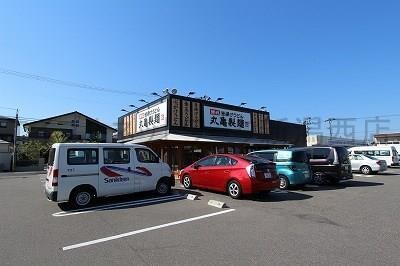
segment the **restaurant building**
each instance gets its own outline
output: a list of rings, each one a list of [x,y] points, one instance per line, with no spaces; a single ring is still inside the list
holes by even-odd
[[[274,148],[282,148],[294,146],[306,146],[306,130],[304,125],[271,120],[269,112],[252,109],[221,103],[176,95],[168,94],[146,105],[124,115],[118,118],[118,142],[141,144],[151,147],[166,162],[171,166],[173,170],[178,170],[207,155],[217,153],[238,153],[243,154],[256,150]]]

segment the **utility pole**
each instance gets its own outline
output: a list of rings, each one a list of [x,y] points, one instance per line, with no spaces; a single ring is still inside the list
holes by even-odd
[[[303,125],[307,126],[306,127],[306,135],[309,136],[310,126],[312,124],[311,119],[313,118],[309,117],[306,117],[303,121]]]
[[[18,118],[18,109],[16,109],[16,113],[15,126],[13,142],[13,158],[12,171],[15,171],[16,167],[16,144],[18,128],[18,123],[19,125]]]
[[[337,119],[333,118],[329,118],[326,120],[324,121],[329,123],[330,138],[331,141],[332,139],[332,121],[334,121]]]

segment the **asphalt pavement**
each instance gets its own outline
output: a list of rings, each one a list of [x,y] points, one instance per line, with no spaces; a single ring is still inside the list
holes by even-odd
[[[0,260],[3,265],[84,265],[88,264],[107,265],[113,264],[124,265],[338,265],[400,265],[400,192],[400,169],[390,169],[386,174],[366,176],[356,174],[353,180],[334,186],[307,186],[302,190],[276,191],[267,195],[261,194],[236,201],[223,194],[194,189],[189,191],[177,185],[172,196],[162,199],[150,192],[98,200],[93,208],[77,212],[72,210],[66,205],[47,201],[42,191],[41,174],[34,173],[12,174],[0,173]],[[211,199],[225,202],[228,207],[221,209],[210,206],[206,203]],[[200,199],[192,201],[183,197],[187,193],[197,194]]]

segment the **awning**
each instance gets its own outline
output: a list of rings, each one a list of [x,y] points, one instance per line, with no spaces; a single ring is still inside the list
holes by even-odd
[[[133,138],[125,143],[140,144],[153,141],[184,141],[189,142],[226,143],[242,144],[257,145],[266,145],[287,146],[291,146],[293,145],[287,142],[268,139],[252,138],[233,137],[221,136],[209,136],[203,135],[205,136],[193,135],[173,134],[166,132],[159,134],[155,134]]]

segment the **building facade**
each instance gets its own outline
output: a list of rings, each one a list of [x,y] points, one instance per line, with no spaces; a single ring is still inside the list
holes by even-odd
[[[175,95],[167,95],[155,101],[122,116],[118,120],[118,142],[145,144],[156,151],[165,162],[169,163],[174,170],[181,169],[204,156],[209,154],[220,153],[246,153],[260,149],[306,145],[306,133],[304,125],[294,124],[270,120],[270,113],[268,112],[231,105]]]
[[[29,138],[38,139],[48,139],[54,131],[62,131],[67,136],[70,141],[87,141],[96,140],[100,142],[112,142],[113,134],[117,130],[79,112],[75,111],[75,112],[68,113],[61,115],[48,118],[25,124],[24,123],[24,128],[28,133]]]
[[[307,146],[315,146],[328,145],[326,146],[333,145],[342,145],[351,147],[356,146],[363,146],[368,145],[368,142],[364,140],[360,140],[349,138],[344,138],[334,137],[319,135],[310,135],[308,136],[307,137]]]
[[[0,116],[0,140],[3,140],[8,142],[13,143],[16,130],[16,122],[18,127],[19,126],[19,122],[14,118],[4,117],[6,116]]]
[[[377,144],[400,144],[400,132],[396,132],[392,133],[387,133],[375,134],[374,137],[374,143]]]

